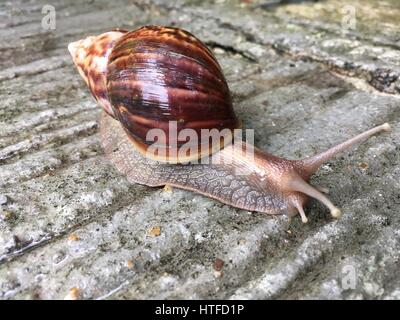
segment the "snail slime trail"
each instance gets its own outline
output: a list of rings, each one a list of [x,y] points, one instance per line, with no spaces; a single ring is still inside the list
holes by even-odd
[[[291,160],[274,156],[254,147],[252,143],[235,138],[235,130],[241,129],[241,123],[235,114],[229,89],[221,67],[213,54],[202,41],[183,29],[164,26],[146,26],[132,31],[114,30],[73,42],[68,47],[74,63],[95,99],[104,110],[99,121],[102,146],[108,159],[131,182],[153,187],[170,186],[192,191],[241,209],[269,214],[284,214],[290,217],[299,214],[304,223],[308,221],[303,208],[312,197],[325,205],[333,218],[339,218],[342,212],[321,192],[322,188],[309,184],[310,178],[322,165],[338,154],[366,140],[373,135],[390,129],[389,124],[385,123],[363,132],[319,154],[299,160]],[[202,136],[205,131],[216,135]]]

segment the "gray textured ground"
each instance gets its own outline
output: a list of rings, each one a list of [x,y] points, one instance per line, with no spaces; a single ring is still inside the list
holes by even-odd
[[[357,13],[357,29],[345,33],[341,27],[343,0],[312,2],[272,7],[251,1],[207,3],[203,1],[180,1],[172,4],[168,1],[108,1],[104,0],[73,5],[71,1],[52,1],[57,11],[57,30],[47,32],[41,28],[41,8],[47,1],[15,1],[0,5],[0,299],[117,298],[275,298],[400,299],[400,155],[400,36],[398,24],[399,1],[352,1]],[[359,147],[330,161],[311,180],[331,189],[330,197],[344,212],[343,219],[332,221],[324,207],[314,202],[307,207],[310,223],[305,226],[296,218],[289,227],[287,219],[239,210],[190,192],[175,190],[171,192],[130,184],[107,162],[100,147],[97,120],[99,111],[74,67],[66,49],[68,42],[115,27],[133,28],[146,24],[174,24],[188,29],[206,42],[215,52],[224,69],[233,94],[235,110],[247,128],[254,128],[257,146],[279,156],[299,158],[314,154],[365,129],[384,122],[392,123],[393,131],[373,138]],[[354,275],[355,282],[348,283],[349,276]]]

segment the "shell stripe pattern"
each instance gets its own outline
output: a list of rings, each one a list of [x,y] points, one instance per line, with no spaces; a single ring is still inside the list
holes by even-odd
[[[131,137],[141,143],[149,145],[154,142],[146,141],[146,133],[153,128],[160,128],[165,130],[167,140],[170,133],[168,129],[169,121],[177,121],[177,127],[178,133],[185,128],[195,129],[199,136],[201,129],[233,129],[238,127],[239,123],[233,111],[229,89],[220,66],[211,51],[198,39],[188,32],[180,29],[170,27],[148,26],[127,33],[116,41],[115,45],[109,57],[107,77],[107,85],[109,98],[116,112],[117,118]],[[179,140],[178,145],[186,142]]]

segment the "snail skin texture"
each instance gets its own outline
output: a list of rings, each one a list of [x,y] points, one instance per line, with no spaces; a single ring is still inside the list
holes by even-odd
[[[201,41],[187,31],[177,28],[158,26],[146,26],[133,31],[115,30],[71,43],[68,47],[77,68],[97,102],[104,110],[100,119],[100,131],[102,144],[108,158],[131,182],[152,186],[172,186],[196,192],[238,208],[270,214],[285,214],[291,217],[299,213],[303,222],[308,222],[303,207],[311,196],[326,205],[334,218],[340,217],[341,211],[321,192],[322,188],[313,187],[309,183],[310,176],[324,163],[337,154],[365,140],[376,133],[389,130],[390,126],[386,123],[364,132],[317,155],[300,160],[289,160],[276,157],[260,150],[242,141],[233,143],[231,138],[220,139],[216,147],[202,148],[203,141],[191,146],[190,152],[177,156],[177,152],[187,141],[171,145],[169,138],[174,135],[169,124],[175,120],[178,134],[186,129],[193,129],[197,134],[203,129],[213,129],[233,131],[241,126],[233,110],[229,89],[220,66],[213,54]],[[153,129],[162,129],[166,138],[158,141],[159,151],[154,153],[147,152],[153,142],[146,141],[147,133]],[[193,160],[206,158],[210,161],[197,161]]]

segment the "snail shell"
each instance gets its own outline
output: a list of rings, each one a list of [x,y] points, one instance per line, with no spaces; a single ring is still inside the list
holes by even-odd
[[[119,31],[106,33],[98,37],[89,37],[79,44],[71,45],[70,51],[74,51],[73,55],[78,61],[77,66],[95,97],[107,112],[119,120],[135,146],[141,153],[156,160],[172,163],[190,161],[207,156],[232,142],[233,130],[239,127],[239,121],[233,110],[229,89],[221,68],[211,51],[198,39],[188,32],[178,28],[154,26],[147,26],[127,33]],[[185,129],[190,129],[194,136],[201,137],[202,130],[217,130],[224,133],[218,141],[211,139],[188,139]],[[148,138],[153,129],[161,129],[164,135],[159,135],[156,141]],[[155,143],[157,148],[151,153],[147,148]],[[186,153],[179,152],[184,144]]]

